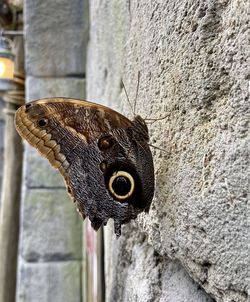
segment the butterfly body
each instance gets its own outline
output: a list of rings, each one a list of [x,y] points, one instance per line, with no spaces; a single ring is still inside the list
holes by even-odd
[[[132,121],[115,111],[103,106],[89,102],[65,98],[54,98],[34,101],[19,108],[16,114],[15,120],[16,128],[20,135],[39,151],[42,155],[48,159],[52,166],[58,169],[64,178],[70,194],[83,218],[88,215],[94,229],[98,229],[101,225],[106,224],[109,218],[114,219],[116,235],[120,234],[121,225],[135,219],[140,212],[148,211],[154,194],[154,173],[152,156],[148,143],[148,129],[143,119],[138,116]]]

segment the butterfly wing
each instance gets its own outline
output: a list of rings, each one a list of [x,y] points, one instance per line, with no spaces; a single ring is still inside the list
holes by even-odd
[[[34,101],[19,108],[15,117],[16,128],[20,135],[39,151],[42,155],[48,159],[52,166],[58,169],[65,179],[69,192],[76,204],[83,217],[88,216],[96,230],[110,218],[115,219],[116,233],[120,234],[120,225],[136,218],[137,214],[149,208],[153,196],[154,182],[152,157],[145,136],[147,129],[140,123],[131,121],[119,113],[104,106],[89,102],[65,98],[54,98]],[[143,176],[146,178],[146,187],[150,183],[151,192],[144,188]],[[147,169],[144,164],[149,165]]]

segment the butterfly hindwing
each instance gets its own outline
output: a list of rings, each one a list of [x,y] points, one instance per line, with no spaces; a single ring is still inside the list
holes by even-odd
[[[21,106],[16,114],[15,119],[16,128],[20,135],[39,151],[42,155],[48,159],[52,166],[58,169],[65,179],[70,193],[83,217],[88,216],[94,228],[98,229],[102,224],[106,224],[109,218],[114,218],[117,236],[120,232],[120,225],[136,218],[141,211],[148,210],[153,197],[154,189],[154,177],[152,156],[148,144],[148,132],[146,124],[139,116],[133,122],[122,115],[104,106],[81,100],[62,98],[41,99]]]

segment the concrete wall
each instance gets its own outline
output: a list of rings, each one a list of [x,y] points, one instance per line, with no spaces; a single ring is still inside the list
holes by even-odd
[[[74,302],[82,301],[82,222],[66,192],[63,180],[56,171],[51,168],[45,159],[41,158],[37,151],[25,144],[24,181],[21,221],[17,300],[19,302],[65,301]],[[86,49],[88,38],[88,8],[87,1],[51,1],[25,0],[25,29],[26,95],[27,101],[43,97],[64,96],[79,98],[85,98],[85,73]]]
[[[249,14],[249,1],[226,1],[195,0],[175,1],[131,1],[113,0],[109,1],[91,1],[90,18],[91,22],[87,72],[87,97],[92,100],[104,100],[114,108],[124,107],[124,112],[130,112],[120,82],[122,77],[132,102],[136,92],[137,74],[141,71],[141,77],[137,102],[137,113],[144,117],[158,118],[166,115],[164,120],[153,123],[150,127],[151,144],[165,149],[165,152],[152,148],[155,165],[155,196],[149,215],[143,215],[135,222],[122,228],[122,236],[117,241],[113,236],[111,223],[105,230],[106,252],[106,301],[167,301],[171,302],[202,301],[244,302],[249,301],[249,203],[249,113]]]

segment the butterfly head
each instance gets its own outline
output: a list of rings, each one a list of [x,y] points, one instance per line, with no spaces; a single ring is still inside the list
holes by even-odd
[[[133,126],[134,132],[138,134],[141,139],[148,142],[149,140],[148,128],[146,123],[144,119],[140,116],[138,115],[134,117],[133,122]]]

